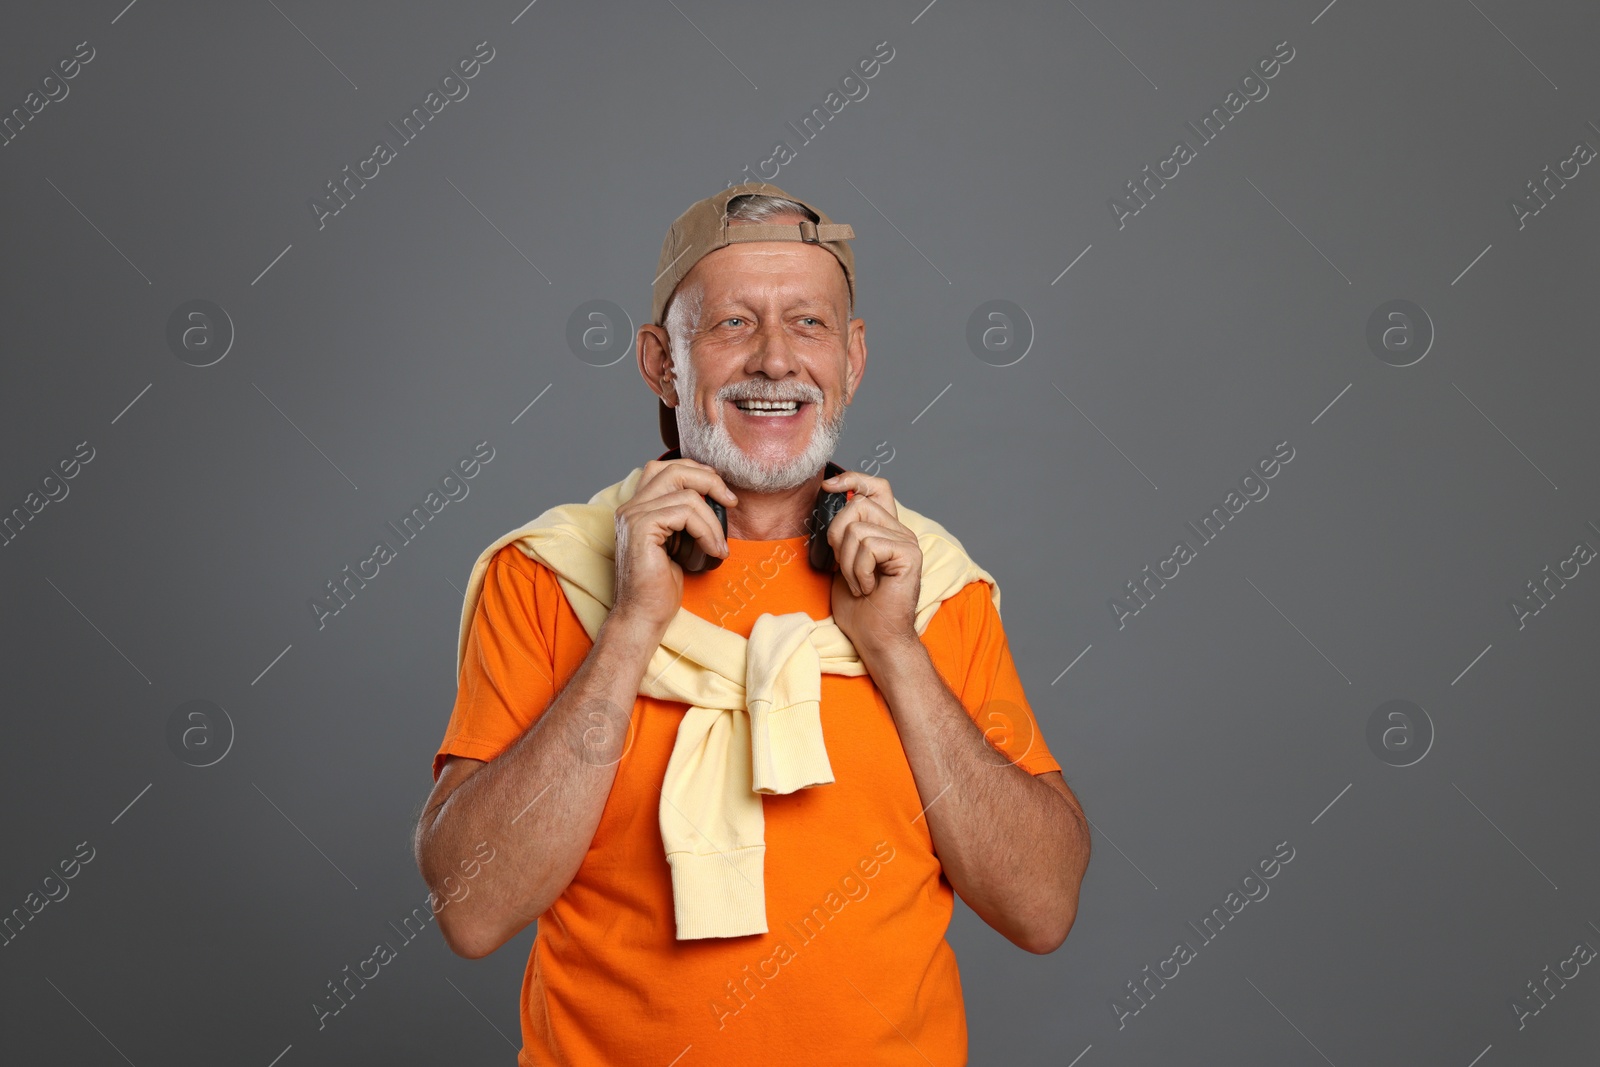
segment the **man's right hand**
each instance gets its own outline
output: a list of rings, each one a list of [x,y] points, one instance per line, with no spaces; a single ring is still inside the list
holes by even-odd
[[[728,549],[721,525],[703,497],[712,496],[728,508],[737,505],[737,497],[712,467],[692,459],[648,461],[634,495],[616,509],[615,589],[612,615],[652,630],[659,637],[667,629],[682,603],[684,570],[668,556],[663,545],[674,532],[682,530],[694,538],[708,554],[726,559]]]

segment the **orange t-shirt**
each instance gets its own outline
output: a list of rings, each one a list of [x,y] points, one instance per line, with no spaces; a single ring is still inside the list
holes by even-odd
[[[522,1067],[534,1065],[869,1063],[944,1067],[966,1063],[967,1033],[957,961],[945,938],[954,896],[936,855],[911,770],[886,702],[870,677],[822,674],[820,715],[834,783],[764,798],[767,934],[677,941],[670,876],[658,823],[659,790],[685,704],[639,696],[632,711],[632,732],[592,842],[573,881],[539,920],[521,991]],[[492,556],[468,637],[455,707],[432,769],[436,779],[448,754],[491,761],[521,737],[581,664],[593,645],[551,571],[509,544]],[[996,747],[997,770],[1009,760],[1034,775],[1060,769],[1036,728],[986,583],[975,580],[942,604],[921,636],[939,673]],[[729,539],[730,555],[717,569],[685,576],[683,607],[747,638],[758,615],[802,611],[819,620],[830,615],[831,576],[810,569],[804,536],[768,541]]]

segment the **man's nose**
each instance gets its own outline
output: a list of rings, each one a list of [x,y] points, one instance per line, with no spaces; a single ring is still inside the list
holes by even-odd
[[[753,372],[758,371],[773,379],[784,378],[799,366],[790,340],[783,328],[781,317],[765,321],[756,332],[752,351],[745,370]]]

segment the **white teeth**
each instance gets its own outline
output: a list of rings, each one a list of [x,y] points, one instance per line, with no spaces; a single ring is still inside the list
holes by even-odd
[[[796,412],[799,406],[797,401],[738,400],[734,403],[739,409],[748,413],[766,415],[783,415]]]

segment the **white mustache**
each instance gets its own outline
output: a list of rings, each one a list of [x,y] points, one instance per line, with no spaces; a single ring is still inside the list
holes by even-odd
[[[774,388],[765,390],[745,387],[724,389],[719,395],[720,399],[729,401],[748,400],[779,401],[794,401],[820,403],[824,398],[821,389],[806,390],[796,387],[784,389]]]

